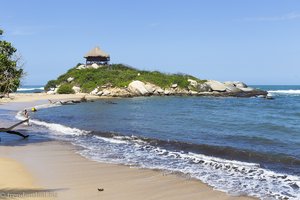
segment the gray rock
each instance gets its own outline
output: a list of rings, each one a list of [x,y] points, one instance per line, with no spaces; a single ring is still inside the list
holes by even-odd
[[[102,96],[108,96],[112,93],[108,90],[107,89],[103,90]]]
[[[149,92],[146,88],[145,84],[143,82],[139,81],[132,81],[128,86],[129,91],[136,95],[148,95],[149,93]]]
[[[177,88],[178,86],[178,84],[173,84],[172,83],[171,88]]]
[[[85,69],[86,67],[86,66],[82,64],[83,65],[79,65],[76,69],[81,70],[81,69]]]
[[[205,83],[201,84],[198,84],[197,89],[198,92],[209,92],[211,90],[210,86]]]
[[[236,93],[237,92],[241,92],[242,90],[234,86],[230,85],[226,85],[226,92],[231,92]]]
[[[71,88],[73,89],[75,93],[80,93],[81,89],[80,87],[74,86]]]
[[[235,87],[235,86],[234,82],[230,81],[226,81],[225,83],[224,81],[224,85],[229,86]]]
[[[255,90],[254,88],[249,87],[245,88],[238,88],[244,92],[251,92]]]
[[[98,87],[96,88],[92,91],[89,93],[92,95],[97,95],[98,91]]]
[[[226,91],[226,85],[218,81],[212,80],[207,81],[206,83],[213,91],[224,92]]]
[[[67,80],[68,83],[69,81],[69,83],[73,81],[75,79],[73,77],[69,77]]]
[[[100,91],[95,94],[98,96],[99,96],[103,95],[103,91]]]
[[[188,79],[188,81],[192,87],[193,86],[195,88],[196,88],[198,84],[196,80],[190,79]]]
[[[238,81],[234,81],[233,83],[235,87],[240,88],[247,88],[248,87],[245,83]]]
[[[160,88],[156,89],[156,90],[159,94],[163,94],[164,92],[164,90]]]
[[[148,83],[144,85],[146,86],[145,87],[147,91],[151,94],[153,94],[155,90],[156,90],[155,85]]]
[[[94,63],[90,66],[95,69],[97,69],[101,67],[95,63]]]
[[[198,94],[198,92],[196,91],[189,91],[189,94],[194,95]]]
[[[171,93],[171,91],[166,89],[164,92],[165,95],[170,95]]]

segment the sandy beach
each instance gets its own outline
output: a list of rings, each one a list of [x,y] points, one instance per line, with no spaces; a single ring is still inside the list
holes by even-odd
[[[254,199],[249,197],[234,197],[222,192],[216,190],[197,180],[187,178],[179,174],[172,174],[161,171],[142,169],[127,166],[95,162],[87,159],[78,154],[76,147],[68,143],[57,141],[32,143],[26,145],[6,146],[0,146],[0,191],[3,199],[11,199],[6,196],[12,194],[24,194],[23,196],[16,196],[25,199],[114,199],[175,199],[173,200],[188,199],[228,200],[231,199]],[[18,110],[38,104],[47,103],[47,99],[77,99],[83,97],[79,95],[57,95],[35,94],[24,94],[20,95],[13,94],[14,99],[7,103],[0,105],[0,108],[14,110]],[[1,122],[0,126],[6,126],[10,122]],[[35,194],[29,197],[25,194]]]

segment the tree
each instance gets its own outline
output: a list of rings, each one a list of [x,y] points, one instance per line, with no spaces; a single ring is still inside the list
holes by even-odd
[[[14,92],[15,92],[20,85],[20,79],[24,76],[24,72],[20,63],[20,56],[17,56],[16,53],[17,49],[13,47],[11,43],[6,41],[2,39],[3,30],[0,29],[0,93],[9,96],[9,93]]]

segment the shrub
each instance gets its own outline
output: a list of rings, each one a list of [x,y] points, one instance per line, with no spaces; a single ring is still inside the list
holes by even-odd
[[[59,94],[73,94],[76,92],[72,89],[72,85],[68,84],[62,84],[59,88],[57,92]]]
[[[51,87],[52,88],[56,88],[57,82],[56,80],[52,80],[48,81],[49,82],[45,85],[44,89],[45,91],[49,91]]]
[[[128,86],[129,83],[134,80],[139,80],[144,82],[148,82],[154,84],[163,88],[167,88],[176,83],[178,87],[187,89],[189,85],[188,79],[190,78],[199,82],[199,83],[204,81],[190,75],[180,74],[170,74],[162,73],[158,71],[152,71],[139,70],[134,68],[130,66],[126,66],[121,64],[114,64],[109,66],[105,66],[97,69],[90,68],[81,70],[77,70],[76,67],[72,68],[65,73],[58,77],[56,81],[49,81],[46,86],[53,84],[54,85],[63,84],[61,85],[68,84],[66,81],[68,77],[73,77],[75,78],[72,84],[80,86],[83,92],[89,93],[98,86],[100,87],[108,83],[109,83],[114,87],[123,87]]]

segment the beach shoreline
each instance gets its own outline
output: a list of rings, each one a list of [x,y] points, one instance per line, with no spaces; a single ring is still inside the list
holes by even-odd
[[[230,196],[223,192],[217,191],[205,184],[197,180],[157,170],[134,168],[123,165],[101,163],[89,160],[76,153],[76,147],[68,143],[59,141],[34,143],[17,146],[0,146],[0,161],[1,165],[7,159],[13,159],[14,162],[24,168],[25,177],[31,177],[26,179],[33,180],[35,184],[41,188],[45,188],[50,191],[55,191],[56,196],[55,199],[127,199],[182,199],[186,198],[191,199],[252,199],[254,198],[241,196],[237,197]],[[47,103],[48,99],[64,100],[69,99],[79,99],[84,96],[78,95],[59,95],[23,94],[21,95],[15,95],[13,100],[8,103],[0,105],[0,108],[15,110],[16,112],[25,108]],[[5,187],[5,180],[1,179],[0,190]],[[8,172],[4,168],[2,172]],[[13,188],[19,186],[9,186]]]

